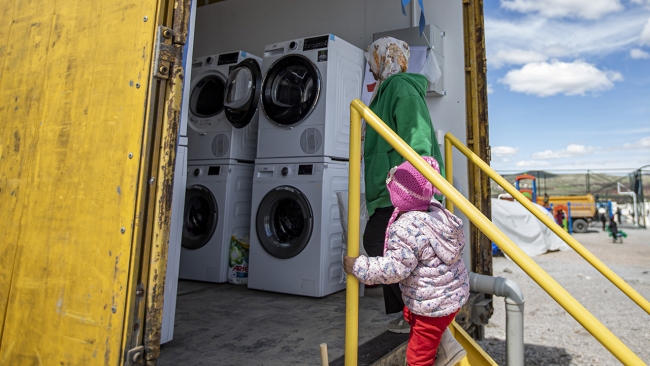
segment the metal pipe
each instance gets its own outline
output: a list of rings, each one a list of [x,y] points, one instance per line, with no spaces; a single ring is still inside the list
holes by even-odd
[[[358,99],[354,99],[351,103],[351,108],[357,110],[366,123],[372,128],[431,182],[440,190],[442,194],[464,213],[470,221],[500,247],[503,252],[507,255],[521,268],[588,331],[619,360],[625,364],[633,364],[644,365],[645,363],[546,272],[528,256],[509,238],[436,171],[428,164],[393,131],[366,106]],[[503,181],[501,177],[476,155],[469,151],[468,157],[485,171],[494,174]],[[351,162],[360,159],[358,155],[351,155]],[[448,132],[445,138],[456,138]],[[466,147],[456,139],[461,147],[468,151]],[[350,173],[355,175],[359,173],[351,169]],[[531,202],[524,198],[536,211]],[[351,211],[349,217],[354,217]],[[350,236],[354,240],[359,238]],[[521,193],[515,193],[522,197]]]
[[[349,151],[350,155],[349,168],[348,211],[348,232],[347,255],[351,257],[355,257],[359,256],[359,227],[360,223],[358,219],[352,219],[360,217],[360,189],[361,157],[361,120],[360,113],[351,105],[350,116],[351,123],[350,128],[350,144]],[[346,309],[345,358],[344,356],[345,366],[356,366],[358,357],[358,317],[359,281],[353,274],[347,274],[346,285]]]
[[[417,13],[417,5],[415,0],[412,0],[411,3],[411,9],[412,27],[417,27],[419,23],[416,19]]]
[[[449,183],[453,186],[453,156],[452,145],[446,142],[444,146],[445,152],[445,169],[446,177]],[[453,203],[449,200],[445,198],[445,205],[447,210],[453,214],[454,210]]]
[[[569,234],[573,234],[572,224],[573,224],[572,216],[571,211],[571,205],[570,201],[568,202],[567,203],[567,212],[568,230]]]
[[[470,272],[469,276],[470,284],[470,291],[495,295],[501,297],[505,297],[506,311],[506,365],[511,366],[524,366],[524,300],[523,293],[517,283],[509,279],[501,277],[494,277]]]

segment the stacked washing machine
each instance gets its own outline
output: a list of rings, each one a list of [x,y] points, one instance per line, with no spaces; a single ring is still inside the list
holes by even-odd
[[[262,71],[263,75],[257,156],[255,160],[250,228],[249,288],[314,297],[321,297],[343,289],[341,274],[342,231],[336,197],[336,192],[347,191],[349,149],[350,101],[360,97],[365,65],[363,51],[332,34],[277,43],[265,47]]]
[[[195,58],[192,63],[192,74],[189,101],[187,183],[183,218],[179,278],[220,283],[227,281],[229,251],[232,236],[242,239],[249,237],[251,208],[252,180],[257,147],[259,105],[262,75],[260,67],[262,59],[242,51],[238,51]]]

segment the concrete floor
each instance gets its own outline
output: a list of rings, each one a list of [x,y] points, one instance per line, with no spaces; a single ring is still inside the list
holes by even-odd
[[[162,346],[158,366],[195,365],[321,365],[319,344],[327,343],[329,360],[334,364],[342,363],[340,358],[344,352],[345,324],[345,290],[322,298],[311,298],[252,290],[243,285],[217,284],[179,280],[174,339]],[[368,348],[368,344],[381,343],[384,349],[406,341],[408,335],[396,335],[386,332],[387,323],[397,316],[384,314],[382,287],[365,288],[364,296],[359,299],[359,344],[367,347],[361,347],[359,356],[360,364],[370,364],[377,359],[367,361],[373,348],[377,352],[377,347]],[[386,354],[390,350],[379,349]]]

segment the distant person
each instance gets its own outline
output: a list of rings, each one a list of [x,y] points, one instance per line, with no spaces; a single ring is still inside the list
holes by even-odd
[[[561,226],[563,226],[563,222],[565,215],[564,217],[564,212],[561,210],[557,210],[555,216],[556,223]]]
[[[618,232],[616,221],[613,219],[611,219],[609,225],[609,231],[610,231],[614,241],[616,241],[617,236],[619,235],[619,230]]]
[[[399,283],[404,306],[403,317],[411,326],[406,353],[407,364],[412,366],[437,365],[444,360],[436,360],[436,355],[446,330],[462,306],[467,302],[469,294],[469,277],[462,258],[462,250],[466,246],[462,220],[447,210],[431,196],[439,191],[407,161],[390,170],[385,182],[394,208],[385,235],[383,256],[344,257],[344,268],[347,274],[352,274],[366,285]],[[460,347],[450,354],[449,349],[445,346],[446,355],[440,357],[455,358],[442,364],[453,365],[467,353]],[[434,169],[439,170],[436,160],[429,157],[423,157]]]
[[[621,207],[617,207],[616,213],[618,224],[621,224],[621,220],[622,212],[620,208]]]
[[[602,230],[605,231],[606,229],[606,219],[605,214],[600,214],[600,220],[602,223]]]

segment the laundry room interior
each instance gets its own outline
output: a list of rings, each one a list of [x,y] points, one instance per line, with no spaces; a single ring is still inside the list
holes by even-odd
[[[159,365],[197,364],[250,365],[320,364],[318,345],[327,342],[330,361],[340,359],[344,351],[345,321],[345,290],[342,273],[343,230],[338,199],[348,194],[350,102],[357,97],[368,103],[371,78],[363,52],[377,38],[388,35],[408,41],[412,54],[408,72],[420,72],[432,47],[442,75],[427,91],[426,100],[441,151],[445,133],[450,132],[462,141],[466,141],[466,80],[462,1],[435,0],[412,1],[403,8],[401,0],[221,0],[192,0],[189,35],[184,52],[185,77],[175,174]],[[389,316],[384,314],[381,287],[361,289],[360,294],[359,345],[384,333]],[[466,159],[454,153],[454,187],[467,197],[469,189]],[[418,26],[422,15],[425,20],[424,36],[420,38]],[[469,238],[469,221],[458,213],[465,223],[465,234]],[[462,254],[469,269],[469,252]]]

